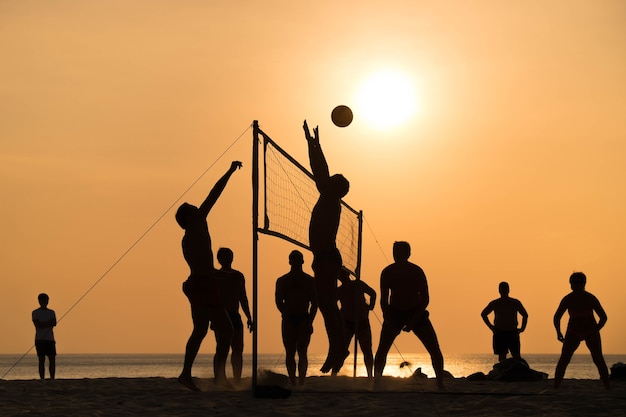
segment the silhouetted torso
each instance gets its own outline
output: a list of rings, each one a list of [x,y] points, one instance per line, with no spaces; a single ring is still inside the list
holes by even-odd
[[[212,275],[214,267],[213,255],[212,251],[211,240],[208,228],[206,217],[197,212],[191,219],[182,239],[182,247],[183,255],[190,269],[190,275],[196,277]]]
[[[365,297],[365,294],[373,290],[362,281],[354,281],[350,280],[342,284],[338,289],[338,298],[340,302],[342,315],[346,321],[364,320],[368,319],[368,315],[370,310]]]
[[[336,248],[336,237],[339,225],[341,213],[341,200],[329,194],[322,187],[320,196],[312,212],[309,230],[309,238],[311,249],[314,254],[320,254]]]
[[[586,291],[574,291],[565,296],[562,302],[569,314],[569,319],[566,332],[570,332],[577,337],[581,339],[585,339],[589,335],[598,331],[596,319],[594,315],[594,310],[600,306],[598,299],[593,295]]]
[[[497,330],[504,331],[515,331],[518,327],[518,311],[524,311],[520,301],[510,297],[501,297],[489,303],[486,310],[495,312],[494,319],[494,326]]]
[[[314,300],[315,290],[315,285],[314,278],[302,271],[291,271],[278,279],[276,285],[276,290],[277,304],[282,314],[293,315],[308,314],[311,301]]]
[[[245,279],[242,273],[234,269],[228,270],[221,269],[216,271],[215,275],[220,292],[222,303],[227,311],[232,312],[238,312],[240,304],[241,292],[245,290]]]
[[[393,309],[400,310],[411,310],[419,308],[425,308],[428,301],[428,287],[426,277],[421,267],[408,261],[397,262],[386,267],[381,274],[381,281],[385,281],[390,292],[389,299],[389,304]]]

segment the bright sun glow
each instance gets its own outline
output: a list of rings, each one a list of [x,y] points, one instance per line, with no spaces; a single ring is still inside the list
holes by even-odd
[[[369,77],[362,86],[357,96],[357,117],[373,127],[383,129],[394,127],[404,123],[414,116],[417,110],[416,92],[414,83],[399,72],[390,71],[376,73]]]

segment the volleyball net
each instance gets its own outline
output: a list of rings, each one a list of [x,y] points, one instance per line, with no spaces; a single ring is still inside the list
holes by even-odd
[[[252,377],[253,392],[257,392],[258,350],[258,270],[259,260],[258,251],[259,233],[274,236],[292,243],[306,250],[310,250],[308,234],[311,214],[319,196],[312,174],[260,129],[257,121],[253,121],[252,187],[252,216],[253,220],[252,231],[252,272],[253,286],[252,307],[256,330],[253,332],[252,361],[253,372]],[[343,266],[359,279],[360,275],[362,235],[362,212],[355,210],[343,201],[336,243],[342,256]],[[355,371],[356,369],[356,348],[355,350]],[[259,222],[262,214],[263,221]]]
[[[302,165],[292,157],[255,124],[255,140],[261,140],[262,158],[262,180],[259,185],[261,187],[263,208],[262,213],[263,219],[262,226],[258,227],[258,232],[269,235],[275,236],[293,243],[305,249],[309,249],[309,225],[313,208],[317,201],[319,196],[312,174]],[[359,276],[362,222],[362,214],[342,201],[341,216],[336,241],[337,246],[342,256],[343,266],[356,276]]]

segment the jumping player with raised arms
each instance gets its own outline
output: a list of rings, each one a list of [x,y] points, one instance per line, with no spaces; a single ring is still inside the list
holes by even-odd
[[[341,255],[336,245],[336,237],[339,227],[341,212],[341,199],[349,192],[349,181],[341,174],[330,175],[328,165],[320,145],[318,127],[313,128],[313,137],[305,119],[303,127],[308,145],[309,160],[315,183],[320,195],[312,211],[309,229],[309,244],[314,257],[312,265],[317,291],[319,309],[323,317],[329,342],[329,351],[325,362],[320,370],[324,373],[331,371],[338,372],[349,353],[346,349],[344,341],[344,324],[337,303],[337,283],[342,264]]]

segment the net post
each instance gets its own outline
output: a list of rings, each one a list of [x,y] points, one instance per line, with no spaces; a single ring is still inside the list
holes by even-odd
[[[252,296],[252,313],[254,326],[252,336],[252,395],[255,396],[257,387],[258,349],[258,337],[257,333],[259,328],[258,319],[258,220],[259,180],[259,131],[258,120],[253,120],[252,173],[252,285],[253,289]]]
[[[362,234],[363,212],[364,211],[360,210],[357,215],[358,221],[358,229],[357,252],[357,259],[355,271],[355,278],[357,283],[355,286],[355,306],[357,306],[359,301],[358,284],[360,280],[361,261],[362,243]],[[358,307],[355,310],[355,331],[354,350],[353,373],[353,378],[356,378],[357,374],[357,367],[358,345],[357,341],[358,327]]]
[[[292,243],[305,249],[309,249],[307,227],[297,222],[292,230],[289,225],[279,224],[285,219],[284,215],[278,214],[272,219],[268,214],[268,206],[274,207],[276,203],[273,198],[280,202],[282,195],[274,195],[274,188],[283,186],[267,180],[268,175],[282,175],[287,175],[288,183],[286,188],[303,185],[302,193],[300,187],[292,190],[293,195],[288,198],[289,202],[297,201],[296,210],[307,210],[309,216],[319,193],[316,188],[312,174],[296,160],[271,139],[258,125],[258,121],[253,121],[253,128],[254,133],[252,173],[253,189],[253,228],[252,235],[253,243],[252,266],[253,291],[252,298],[254,320],[256,325],[253,337],[253,372],[252,385],[255,392],[257,388],[257,340],[256,331],[259,327],[256,322],[258,309],[258,247],[259,233],[274,236]],[[349,270],[359,278],[360,274],[362,231],[362,211],[358,212],[348,205],[342,200],[342,213],[348,211],[349,224],[348,228],[350,235],[347,244],[350,251]],[[358,231],[356,257],[354,252],[355,216],[357,221]],[[259,210],[262,202],[264,227],[259,227]],[[259,200],[262,191],[264,202]],[[279,228],[274,228],[278,222],[270,220],[278,220]],[[344,221],[340,217],[340,224]],[[258,154],[263,151],[263,155]]]
[[[358,220],[358,230],[357,253],[357,262],[355,270],[356,279],[360,280],[361,269],[362,253],[362,239],[363,217],[363,211],[360,209],[357,216]]]

